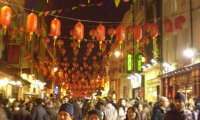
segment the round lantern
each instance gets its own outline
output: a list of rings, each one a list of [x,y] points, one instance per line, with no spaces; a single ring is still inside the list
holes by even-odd
[[[152,24],[151,22],[150,29],[150,35],[154,40],[158,35],[158,28],[157,24],[153,22]]]
[[[50,35],[54,37],[54,39],[58,39],[56,38],[61,35],[61,24],[60,20],[59,20],[56,18],[54,18],[51,22]],[[54,43],[54,45],[55,45],[55,44]]]
[[[167,18],[167,19],[164,20],[164,30],[166,34],[167,32],[167,34],[172,32],[173,30],[173,24],[171,20]]]
[[[10,7],[6,6],[5,6],[1,8],[1,14],[0,12],[1,17],[0,18],[0,22],[5,30],[7,27],[8,26],[9,26],[11,21],[12,15],[12,11]]]
[[[116,33],[116,30],[115,29],[111,27],[111,28],[108,29],[107,33],[111,38],[111,40]]]
[[[186,20],[184,16],[180,16],[176,18],[175,21],[175,26],[176,30],[181,30],[183,28],[183,24],[185,21]]]
[[[76,41],[72,41],[74,42],[70,42],[72,43],[70,44],[73,49],[76,49],[78,47],[78,43]]]
[[[96,39],[98,40],[100,45],[100,49],[101,49],[102,41],[106,40],[105,39],[105,27],[104,26],[100,24],[101,25],[98,25],[96,29],[97,31]]]
[[[84,25],[80,22],[79,22],[75,25],[74,29],[75,31],[74,35],[76,39],[77,39],[79,44],[79,49],[80,47],[80,43],[82,39],[83,41],[84,35]]]
[[[127,26],[126,29],[126,33],[129,34],[133,32],[133,26]]]
[[[87,48],[89,49],[93,49],[94,47],[94,43],[93,42],[89,42],[88,44],[87,42]]]
[[[133,36],[135,40],[139,41],[142,37],[142,27],[139,25],[135,25],[133,28],[133,32],[134,32]]]
[[[125,29],[123,25],[119,25],[116,29],[116,41],[119,42],[120,46],[120,50],[121,48],[122,42],[124,41],[125,37]]]
[[[62,40],[57,40],[56,43],[59,48],[60,48],[64,45],[64,41]]]
[[[89,35],[92,39],[93,41],[95,38],[97,33],[95,29],[93,29],[89,31]]]

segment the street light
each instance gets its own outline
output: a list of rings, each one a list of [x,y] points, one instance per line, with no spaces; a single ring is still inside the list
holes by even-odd
[[[183,51],[183,55],[188,58],[190,58],[194,57],[195,51],[193,49],[189,48],[187,48],[187,49]]]
[[[114,53],[117,58],[122,54],[118,51],[115,51]]]

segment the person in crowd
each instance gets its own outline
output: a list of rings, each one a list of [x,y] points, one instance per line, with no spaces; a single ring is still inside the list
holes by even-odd
[[[74,109],[73,105],[69,103],[65,103],[64,105],[63,103],[59,109],[58,116],[57,115],[58,119],[56,120],[73,120]]]
[[[31,114],[32,112],[33,106],[33,102],[29,101],[26,105],[26,110],[30,112]]]
[[[16,99],[13,103],[12,110],[12,112],[17,111],[21,108],[19,106],[20,104],[18,100],[17,101]]]
[[[7,117],[7,116],[3,108],[0,107],[0,120],[8,120]]]
[[[97,103],[95,108],[101,112],[103,118],[101,119],[104,119],[104,115],[105,117],[103,110],[105,105],[105,101],[101,100],[100,99]]]
[[[193,120],[191,111],[187,110],[185,107],[185,102],[186,100],[185,95],[179,92],[175,95],[174,100],[175,98],[174,103],[175,108],[173,111],[173,109],[167,112],[164,116],[164,120]]]
[[[72,102],[72,104],[74,108],[74,112],[73,117],[74,115],[74,120],[81,120],[82,119],[82,115],[81,108],[80,108],[76,99],[75,98]]]
[[[127,111],[126,119],[124,120],[139,120],[138,116],[137,109],[133,107],[129,107]]]
[[[103,117],[100,111],[96,109],[88,111],[88,120],[103,120]]]
[[[9,100],[7,99],[3,99],[2,102],[3,108],[7,116],[8,120],[11,120],[12,112],[9,107]]]
[[[145,104],[144,105],[143,110],[147,115],[147,120],[151,120],[152,112],[153,110],[151,106],[147,103]]]
[[[108,99],[106,100],[106,104],[104,108],[103,107],[103,111],[105,115],[105,120],[116,120],[118,115],[117,111],[113,105],[112,106],[111,101],[112,100]]]
[[[69,102],[70,98],[68,96],[64,96],[62,100],[62,104],[67,103]]]
[[[134,106],[135,102],[135,99],[131,98],[127,104],[127,107],[131,107]]]
[[[39,98],[35,100],[36,106],[37,107],[33,108],[32,115],[31,113],[32,120],[47,120],[47,115],[46,111],[43,106],[43,100],[40,98]]]
[[[47,120],[56,120],[57,118],[57,112],[55,108],[53,107],[53,103],[50,99],[46,104]]]
[[[150,120],[163,120],[164,112],[165,114],[167,107],[168,109],[169,104],[169,100],[165,97],[162,96],[162,98],[161,96],[158,102],[158,105],[153,108],[153,109],[152,119]]]
[[[119,105],[118,110],[118,120],[123,120],[127,117],[126,116],[128,108],[126,106],[127,102],[126,99],[122,98],[119,100],[118,107]]]
[[[32,120],[31,117],[31,113],[30,112],[26,110],[26,106],[24,104],[20,104],[20,106],[19,104],[20,110],[16,111],[13,112],[12,116],[12,120]]]
[[[136,107],[138,111],[138,116],[139,120],[148,120],[147,117],[147,113],[143,110],[143,106],[142,102],[137,102]]]
[[[189,101],[186,105],[186,108],[192,112],[192,116],[193,120],[198,120],[198,116],[199,110],[195,110],[195,108],[194,103],[190,102]]]

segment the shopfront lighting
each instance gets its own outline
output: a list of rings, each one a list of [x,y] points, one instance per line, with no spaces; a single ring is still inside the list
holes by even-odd
[[[150,64],[146,64],[147,68],[150,68],[152,66]]]
[[[190,58],[194,57],[195,51],[193,49],[189,48],[187,48],[187,49],[183,51],[183,55],[188,58]]]
[[[157,62],[155,59],[151,59],[151,63],[154,64],[158,63]]]
[[[170,64],[165,62],[165,63],[162,64],[164,68],[169,68],[170,66]]]
[[[22,83],[21,81],[17,81],[16,84],[17,85],[19,86],[23,84]]]
[[[115,51],[114,53],[117,58],[122,54],[118,51]]]

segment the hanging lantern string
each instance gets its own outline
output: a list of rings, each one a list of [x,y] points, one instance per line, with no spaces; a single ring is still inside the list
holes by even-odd
[[[66,19],[76,21],[86,22],[93,23],[98,23],[111,24],[109,23],[116,24],[120,24],[123,22],[118,22],[104,21],[97,21],[91,20],[79,19],[75,18],[67,17],[56,15],[48,14],[48,16],[52,16],[58,18]],[[17,5],[10,3],[9,3],[5,1],[0,0],[0,2],[6,4],[16,7],[25,9],[25,10],[37,13],[41,13],[38,11],[27,8]]]

